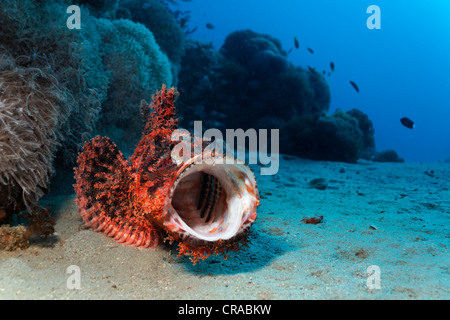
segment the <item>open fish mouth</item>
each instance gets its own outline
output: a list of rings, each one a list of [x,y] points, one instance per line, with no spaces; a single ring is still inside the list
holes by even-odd
[[[163,213],[164,224],[165,228],[178,235],[184,240],[198,244],[202,242],[212,242],[232,239],[247,229],[256,220],[256,208],[259,204],[258,190],[255,177],[249,167],[237,159],[225,158],[214,159],[210,158],[198,161],[199,157],[195,157],[186,162],[178,171],[166,197]]]

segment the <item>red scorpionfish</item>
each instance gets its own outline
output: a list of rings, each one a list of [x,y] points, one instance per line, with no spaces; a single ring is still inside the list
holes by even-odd
[[[153,248],[165,241],[178,243],[178,254],[189,256],[194,265],[199,259],[205,259],[212,254],[222,254],[226,258],[226,251],[236,251],[247,244],[249,229],[256,218],[256,207],[260,204],[255,177],[248,166],[236,159],[221,162],[207,161],[214,153],[206,154],[203,146],[201,160],[192,154],[179,164],[172,160],[171,153],[176,144],[171,138],[172,134],[177,128],[174,105],[177,94],[175,88],[168,89],[164,86],[152,98],[152,106],[147,105],[144,100],[141,105],[141,112],[145,123],[142,137],[135,150],[134,154],[127,160],[118,148],[109,138],[98,136],[85,144],[78,158],[78,166],[75,170],[75,180],[76,202],[79,208],[79,213],[86,225],[96,231],[113,238],[116,242],[137,247]]]

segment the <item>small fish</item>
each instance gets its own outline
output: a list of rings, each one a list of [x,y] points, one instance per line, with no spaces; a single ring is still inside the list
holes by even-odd
[[[185,34],[186,36],[195,32],[196,32],[198,27],[196,25],[194,28],[185,30]]]
[[[188,23],[189,19],[185,17],[184,17],[179,20],[179,24],[181,28],[185,28],[187,25],[187,21]]]
[[[209,23],[207,23],[206,26],[206,28],[211,30],[215,28],[213,24]]]
[[[299,47],[299,42],[297,38],[295,36],[294,38],[294,44],[296,49],[300,48]]]
[[[403,126],[404,126],[410,129],[413,129],[414,127],[415,126],[413,121],[406,117],[404,117],[400,119],[401,122]]]
[[[334,72],[335,66],[333,62],[330,62],[330,67],[332,72]]]
[[[307,48],[308,51],[312,54],[314,54],[314,50],[310,48]]]
[[[290,54],[292,52],[293,48],[292,46],[287,53]]]
[[[352,86],[356,91],[357,92],[359,92],[359,89],[355,82],[351,81],[349,81]]]

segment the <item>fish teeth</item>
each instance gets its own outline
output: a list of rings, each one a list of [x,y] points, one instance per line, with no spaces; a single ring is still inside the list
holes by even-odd
[[[202,219],[206,217],[205,222],[207,223],[211,220],[212,214],[216,205],[218,200],[222,194],[223,188],[220,183],[219,179],[211,175],[205,173],[202,178],[202,182],[201,187],[197,208],[200,212],[200,216]]]

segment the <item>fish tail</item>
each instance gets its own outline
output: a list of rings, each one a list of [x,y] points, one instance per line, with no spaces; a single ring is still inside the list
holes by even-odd
[[[76,202],[79,208],[79,213],[86,225],[95,231],[103,233],[119,243],[141,247],[155,247],[160,243],[162,238],[158,229],[151,224],[146,218],[138,214],[139,210],[132,200],[130,189],[131,173],[131,166],[117,147],[108,137],[97,137],[85,144],[83,150],[78,159],[79,166],[75,170],[76,183],[74,187],[76,192]]]

